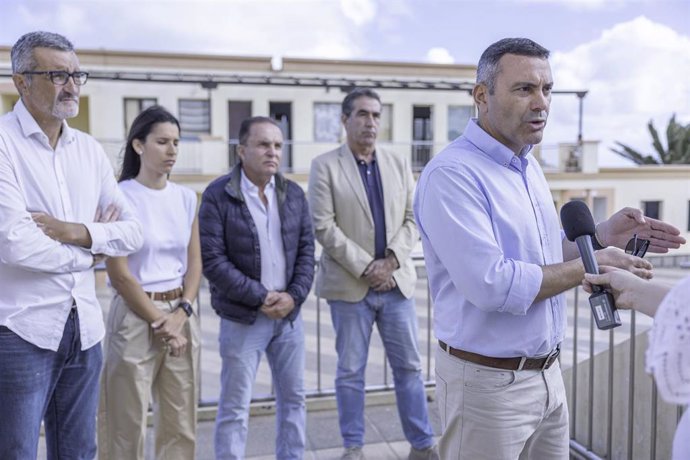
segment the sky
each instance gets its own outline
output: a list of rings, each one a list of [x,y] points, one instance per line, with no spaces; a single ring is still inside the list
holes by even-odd
[[[556,90],[589,90],[584,102],[584,140],[600,140],[600,166],[620,166],[628,163],[608,150],[618,140],[648,154],[653,151],[647,125],[650,119],[663,133],[673,113],[680,122],[690,123],[690,0],[0,0],[0,45],[10,46],[25,32],[41,29],[62,33],[72,40],[77,48],[94,49],[184,52],[218,54],[476,64],[483,50],[494,41],[511,36],[529,37],[552,51],[551,63]],[[577,133],[577,99],[573,96],[554,96],[544,144],[575,141]]]

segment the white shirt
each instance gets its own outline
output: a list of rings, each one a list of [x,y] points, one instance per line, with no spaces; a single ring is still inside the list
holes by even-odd
[[[197,196],[192,190],[168,181],[164,189],[153,189],[145,186],[133,178],[119,183],[119,187],[129,201],[132,209],[142,226],[144,239],[144,243],[140,250],[128,256],[127,261],[130,272],[146,292],[161,292],[171,290],[183,285],[183,278],[187,271],[188,251],[192,227],[196,213]]]
[[[649,336],[649,344],[646,355],[647,363],[647,371],[653,373],[661,397],[667,402],[674,404],[690,404],[690,275],[675,285],[662,301],[654,317],[654,323]],[[690,459],[690,410],[686,410],[676,429],[673,448],[673,460]]]
[[[138,249],[142,243],[141,227],[134,218],[124,197],[118,189],[111,166],[100,144],[87,134],[70,128],[63,122],[62,133],[54,151],[48,139],[20,100],[12,112],[0,118],[0,283],[0,325],[6,326],[25,340],[39,347],[56,351],[62,338],[64,327],[71,307],[75,302],[79,312],[81,344],[83,351],[98,343],[104,335],[102,312],[96,296],[92,254],[105,254],[111,256],[124,256]],[[86,224],[93,243],[89,250],[57,242],[44,235],[31,218],[30,212],[41,211],[63,221]],[[103,224],[93,222],[97,208],[105,209],[111,203],[122,209],[118,222]]]
[[[267,200],[267,205],[264,205],[259,196],[259,188],[250,181],[242,169],[241,174],[241,190],[257,230],[260,244],[261,262],[261,282],[264,287],[269,290],[283,291],[286,287],[286,263],[285,254],[281,231],[281,224],[275,188],[275,180],[273,176],[264,189],[264,194]]]

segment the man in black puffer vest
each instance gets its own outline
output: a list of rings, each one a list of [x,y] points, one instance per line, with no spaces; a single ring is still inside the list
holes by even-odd
[[[305,445],[304,356],[304,338],[302,320],[299,311],[311,288],[314,272],[314,238],[308,203],[301,188],[278,173],[283,143],[282,132],[274,120],[264,117],[253,117],[243,121],[240,129],[238,153],[242,161],[230,173],[212,182],[203,193],[199,217],[204,274],[210,283],[212,307],[221,318],[220,333],[220,353],[222,358],[221,391],[215,430],[215,451],[217,460],[244,458],[251,393],[261,355],[264,351],[269,361],[275,384],[277,410],[276,419],[276,457],[282,459],[302,459]]]

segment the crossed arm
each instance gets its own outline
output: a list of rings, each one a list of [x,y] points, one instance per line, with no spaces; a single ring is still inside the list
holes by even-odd
[[[33,212],[31,215],[32,219],[43,233],[50,238],[60,243],[88,249],[92,247],[93,241],[86,225],[78,223],[74,223],[61,221],[45,213],[39,212]],[[109,223],[117,221],[120,215],[120,209],[111,204],[107,206],[103,212],[99,207],[94,218],[94,222],[101,223]],[[103,254],[94,254],[92,266],[105,260],[106,256]]]

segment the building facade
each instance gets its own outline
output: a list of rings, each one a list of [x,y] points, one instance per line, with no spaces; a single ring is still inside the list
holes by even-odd
[[[368,86],[379,92],[383,103],[379,140],[382,145],[410,157],[414,168],[420,170],[433,154],[461,133],[475,109],[470,93],[476,74],[476,66],[372,61],[338,61],[334,60],[203,55],[95,50],[79,50],[81,69],[91,72],[90,80],[81,90],[80,115],[69,124],[89,133],[102,142],[117,171],[126,132],[135,116],[150,104],[161,104],[177,116],[182,126],[182,141],[175,178],[201,191],[210,180],[228,170],[236,162],[235,149],[240,122],[246,117],[260,115],[273,117],[281,125],[287,144],[283,154],[283,169],[304,185],[311,160],[318,154],[333,148],[343,141],[344,132],[340,122],[340,104],[346,92],[354,86]],[[536,154],[542,159],[557,208],[571,199],[584,199],[589,205],[597,221],[623,206],[640,207],[646,214],[674,223],[690,240],[690,166],[655,166],[599,169],[597,162],[598,142],[584,142],[582,146],[567,145],[538,147]],[[9,112],[18,98],[12,82],[9,48],[0,46],[0,113]],[[689,247],[679,252],[690,253]]]

